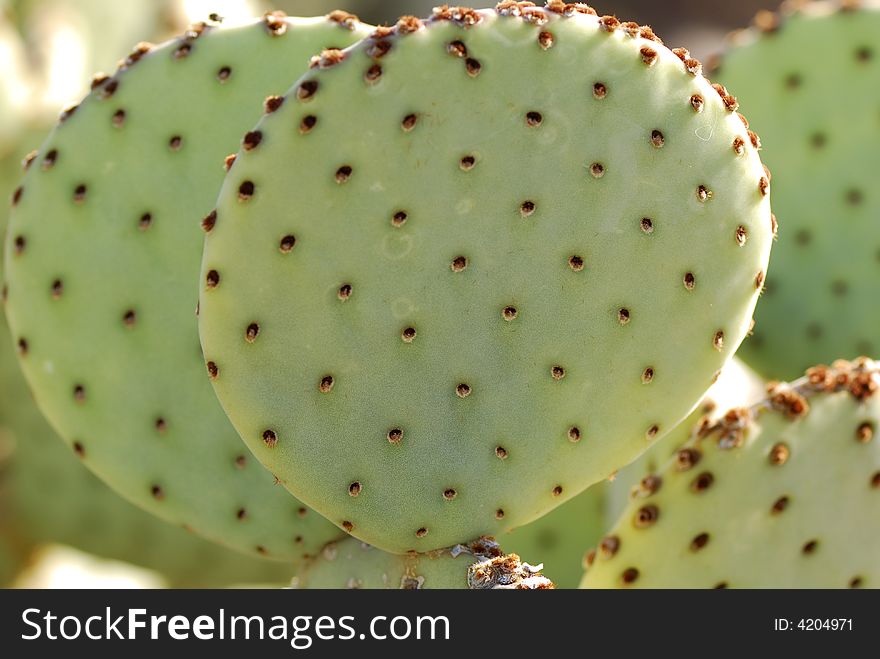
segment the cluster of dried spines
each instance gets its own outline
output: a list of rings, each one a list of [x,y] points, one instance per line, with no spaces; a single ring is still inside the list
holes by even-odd
[[[874,283],[880,266],[880,231],[876,228],[880,202],[871,173],[880,167],[880,133],[875,112],[880,102],[880,57],[875,36],[880,25],[880,5],[869,3],[804,2],[793,5],[779,15],[764,11],[756,17],[754,28],[733,34],[730,49],[715,62],[717,77],[735,88],[765,140],[767,163],[778,175],[774,182],[774,210],[786,225],[774,257],[773,275],[767,283],[764,299],[758,307],[755,335],[743,345],[741,356],[767,377],[792,378],[811,363],[860,354],[875,354],[880,347],[880,320]]]
[[[424,553],[411,553],[403,555],[386,553],[354,538],[328,544],[317,557],[309,561],[293,581],[294,588],[313,589],[546,589],[556,587],[541,571],[541,566],[532,566],[515,554],[505,554],[492,537],[481,537],[474,541]]]
[[[499,534],[536,518],[628,462],[687,414],[745,335],[764,277],[773,229],[767,196],[769,180],[757,156],[758,139],[737,116],[735,98],[707,81],[685,51],[668,51],[648,28],[594,15],[585,5],[502,3],[495,12],[441,7],[425,22],[409,16],[349,49],[323,52],[287,95],[273,99],[267,115],[245,138],[226,179],[217,210],[207,218],[200,323],[209,374],[227,413],[255,454],[293,492],[348,532],[387,551],[429,550],[484,533]],[[524,176],[520,163],[555,176]]]
[[[249,454],[225,416],[207,380],[196,329],[197,279],[203,239],[198,221],[212,206],[223,177],[222,158],[236,147],[236,137],[261,117],[260,100],[283,89],[307,68],[309,55],[326,47],[353,44],[373,29],[338,11],[327,18],[295,19],[273,13],[254,23],[234,28],[205,22],[192,27],[183,37],[158,47],[138,45],[112,76],[98,75],[84,103],[67,109],[40,151],[29,158],[23,184],[15,191],[6,256],[6,308],[23,369],[41,408],[78,457],[118,492],[159,516],[241,550],[295,563],[341,534],[337,528],[274,485],[272,477]]]
[[[592,553],[582,587],[773,587],[876,587],[880,578],[880,537],[875,530],[880,509],[880,448],[876,436],[880,415],[880,364],[864,358],[809,369],[805,377],[791,384],[769,383],[767,398],[753,407],[731,409],[715,422],[696,426],[691,439],[660,470],[644,477],[617,524]]]

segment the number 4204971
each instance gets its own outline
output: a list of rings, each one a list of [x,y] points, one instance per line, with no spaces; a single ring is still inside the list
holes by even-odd
[[[774,631],[781,631],[793,630],[806,631],[853,631],[853,622],[851,618],[802,618],[796,622],[785,618],[778,618],[774,620]]]

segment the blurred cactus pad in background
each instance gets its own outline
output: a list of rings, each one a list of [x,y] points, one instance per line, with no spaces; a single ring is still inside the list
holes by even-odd
[[[545,589],[558,588],[880,587],[879,337],[880,199],[871,185],[880,149],[879,5],[864,0],[723,3],[608,0],[608,4],[507,2],[473,10],[417,0],[354,0],[335,9],[314,0],[0,1],[0,174],[4,319],[0,339],[0,586],[99,586],[129,569],[127,586],[212,587]],[[76,579],[70,560],[89,567]]]

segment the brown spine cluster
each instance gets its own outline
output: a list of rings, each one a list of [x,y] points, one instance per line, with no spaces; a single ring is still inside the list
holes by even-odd
[[[479,560],[468,567],[467,582],[469,589],[552,589],[556,586],[541,574],[541,566],[532,566],[521,560],[517,554],[504,555],[493,538],[485,536],[467,546],[459,545],[449,550],[453,558],[465,552],[471,554]]]
[[[522,1],[506,0],[496,4],[495,11],[500,15],[521,16],[523,11],[529,9],[536,8],[537,5],[533,2],[527,1]]]
[[[700,61],[691,57],[689,51],[685,48],[675,48],[671,50],[683,63],[687,72],[694,76],[700,75],[702,72],[702,65]]]
[[[131,67],[141,59],[155,47],[154,44],[147,42],[141,42],[136,45],[128,56],[123,60],[119,62],[119,68],[122,69]],[[93,79],[93,84],[95,83],[95,79]]]
[[[880,364],[866,357],[861,357],[852,361],[837,360],[831,366],[819,365],[807,370],[805,376],[792,383],[782,383],[772,382],[768,384],[768,397],[750,408],[736,408],[729,411],[720,419],[712,423],[702,423],[694,433],[697,441],[717,433],[720,448],[734,448],[742,445],[747,427],[763,410],[770,409],[780,412],[792,420],[806,416],[810,410],[809,399],[815,395],[846,392],[859,402],[863,402],[875,395],[880,389]]]
[[[325,49],[321,54],[312,57],[309,64],[310,68],[318,68],[325,69],[330,68],[340,63],[345,60],[347,54],[343,51],[338,49]]]
[[[560,0],[551,0],[546,3],[546,9],[551,12],[561,15],[570,16],[577,13],[596,16],[598,12],[586,3],[567,3]]]
[[[482,18],[481,14],[476,10],[468,7],[443,5],[434,8],[433,13],[432,20],[441,21],[452,21],[464,27],[470,27],[476,25],[481,22]]]
[[[287,15],[281,11],[273,11],[264,14],[263,19],[266,28],[270,35],[275,36],[282,36],[287,30]]]
[[[357,24],[360,22],[358,16],[341,10],[336,10],[327,15],[328,20],[336,23],[343,28],[350,30],[354,30]]]

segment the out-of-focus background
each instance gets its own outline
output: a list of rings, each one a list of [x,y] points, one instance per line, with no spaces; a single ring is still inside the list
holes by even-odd
[[[0,587],[120,587],[223,586],[240,582],[284,585],[291,576],[285,566],[243,557],[212,546],[132,508],[86,472],[40,418],[19,375],[5,322],[0,319]],[[188,25],[216,13],[229,22],[239,22],[275,9],[304,17],[343,8],[371,24],[390,24],[403,14],[427,16],[437,1],[424,0],[278,0],[271,3],[257,0],[0,0],[0,195],[5,201],[17,183],[20,160],[43,140],[63,107],[76,102],[88,91],[90,79],[98,71],[110,73],[138,41],[160,42],[182,32]],[[652,26],[670,47],[685,46],[701,60],[722,49],[726,32],[747,26],[758,9],[776,9],[777,1],[707,2],[703,0],[602,0],[596,11]],[[0,230],[5,234],[7,203],[0,204]]]

